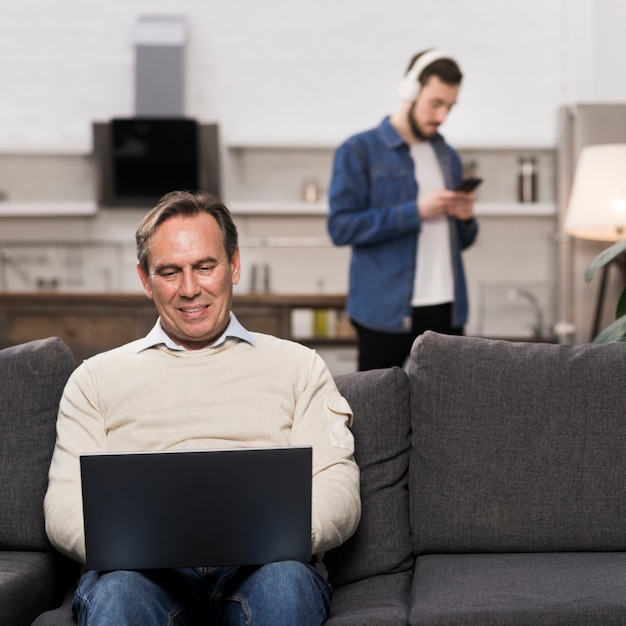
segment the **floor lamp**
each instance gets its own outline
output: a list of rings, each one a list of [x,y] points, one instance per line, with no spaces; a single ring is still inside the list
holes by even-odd
[[[582,149],[578,158],[574,180],[568,204],[564,226],[565,233],[574,237],[587,240],[610,242],[616,242],[626,238],[626,144],[591,145]],[[605,299],[609,265],[603,267],[594,317],[592,333],[592,339],[599,333],[603,305]],[[620,271],[623,285],[626,285],[626,259],[623,255],[614,261]]]

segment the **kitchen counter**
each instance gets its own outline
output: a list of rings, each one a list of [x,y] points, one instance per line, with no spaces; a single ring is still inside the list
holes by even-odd
[[[141,293],[85,293],[44,291],[40,292],[0,292],[0,348],[50,336],[58,336],[68,344],[79,361],[92,355],[144,336],[155,323],[156,313],[153,302]],[[293,327],[293,312],[297,310],[333,312],[340,315],[345,308],[346,296],[341,294],[292,294],[252,293],[234,295],[232,309],[244,326],[250,330],[271,334],[288,339],[295,339],[310,346],[349,345],[355,343],[350,324],[337,325],[332,336],[314,337],[312,330],[309,336],[295,337]]]

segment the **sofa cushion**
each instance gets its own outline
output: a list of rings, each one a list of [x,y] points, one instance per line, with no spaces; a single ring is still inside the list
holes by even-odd
[[[48,338],[0,350],[0,441],[0,490],[3,500],[0,510],[0,550],[41,550],[49,547],[44,526],[43,500],[47,486],[47,476],[56,435],[56,420],[59,400],[66,381],[74,367],[74,360],[68,347],[59,338]]]
[[[66,592],[60,606],[54,609],[45,612],[41,614],[32,622],[31,626],[73,626],[77,623],[73,616],[72,609],[75,585],[72,585]]]
[[[334,589],[330,615],[329,619],[325,622],[326,626],[363,626],[367,624],[374,624],[378,626],[406,626],[408,622],[408,606],[410,593],[412,572],[401,572],[400,573],[374,576],[364,580],[344,585]]]
[[[0,551],[0,615],[2,624],[14,626],[30,625],[37,615],[52,605],[58,598],[61,587],[61,583],[57,575],[56,558],[51,552]]]
[[[592,624],[606,626],[626,624],[626,553],[530,553],[526,554],[494,554],[426,555],[417,559],[411,597],[410,624],[417,626],[585,626]]]
[[[410,446],[409,382],[405,372],[398,368],[343,375],[337,378],[338,389],[351,405],[354,415],[352,430],[355,438],[355,458],[360,468],[361,482],[362,516],[357,532],[343,545],[327,553],[324,558],[331,583],[336,586],[383,574],[405,571],[412,567],[411,543],[409,534],[407,480]]]
[[[626,550],[626,500],[623,481],[626,474],[626,346],[617,344],[572,346],[510,342],[438,335],[429,331],[415,341],[409,365],[413,419],[413,447],[410,472],[411,519],[415,554],[439,552],[517,552],[607,550]]]

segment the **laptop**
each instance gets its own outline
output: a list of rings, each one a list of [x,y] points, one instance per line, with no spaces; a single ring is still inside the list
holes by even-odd
[[[87,568],[100,570],[139,569],[261,564],[284,560],[310,561],[311,555],[311,504],[312,448],[304,446],[218,450],[88,454],[80,456]]]

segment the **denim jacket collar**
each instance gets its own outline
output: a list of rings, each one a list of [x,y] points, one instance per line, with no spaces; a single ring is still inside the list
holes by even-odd
[[[385,117],[379,127],[383,140],[383,141],[388,148],[393,149],[398,147],[405,143],[406,143],[392,124],[389,117]]]
[[[386,116],[378,128],[382,136],[383,141],[389,149],[394,149],[399,147],[402,145],[407,145],[405,141],[398,132],[391,122],[390,116]],[[430,141],[435,144],[443,143],[443,138],[438,132]]]

